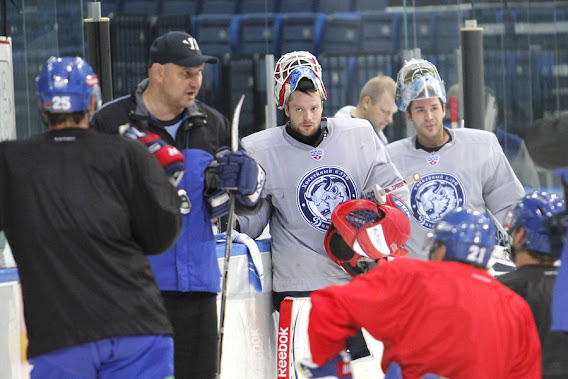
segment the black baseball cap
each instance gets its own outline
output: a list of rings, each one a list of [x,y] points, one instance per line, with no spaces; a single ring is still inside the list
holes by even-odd
[[[149,60],[150,66],[154,63],[166,64],[167,63],[173,63],[185,67],[197,67],[204,63],[218,63],[218,58],[211,56],[203,55],[200,50],[196,39],[187,33],[180,31],[171,31],[155,39],[150,48]]]

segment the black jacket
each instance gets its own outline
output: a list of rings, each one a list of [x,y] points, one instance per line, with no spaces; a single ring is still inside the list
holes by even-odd
[[[185,173],[179,186],[186,190],[192,205],[191,212],[183,217],[182,231],[175,245],[163,254],[151,257],[150,261],[160,289],[167,291],[183,291],[220,292],[220,275],[216,251],[216,244],[211,225],[211,215],[203,194],[213,192],[216,188],[216,182],[207,179],[208,166],[215,157],[215,153],[219,147],[230,146],[230,126],[228,120],[215,109],[197,101],[170,124],[180,123],[174,138],[172,138],[165,125],[150,116],[144,104],[142,95],[147,86],[148,81],[144,79],[131,94],[108,103],[98,110],[91,121],[91,127],[105,133],[118,133],[120,126],[129,123],[143,130],[158,134],[161,138],[177,147],[185,157]],[[235,210],[238,214],[254,213],[262,206],[262,199],[255,207],[247,207],[236,201]]]
[[[551,304],[553,289],[557,274],[557,267],[540,265],[525,265],[512,272],[500,276],[496,279],[513,290],[525,299],[529,305],[533,313],[541,341],[542,349],[543,378],[564,378],[568,377],[568,336],[561,333],[554,332],[550,332],[551,318],[550,308]]]
[[[119,126],[129,123],[143,130],[148,130],[159,135],[162,139],[175,146],[180,150],[185,149],[199,149],[207,151],[214,156],[218,146],[230,146],[230,126],[228,120],[219,112],[206,104],[196,101],[195,106],[188,110],[189,117],[184,121],[178,130],[175,141],[163,127],[158,122],[151,118],[143,104],[138,104],[142,93],[146,88],[148,80],[145,80],[129,95],[111,101],[98,110],[91,121],[91,127],[104,133],[117,134]]]
[[[214,157],[218,148],[224,146],[231,147],[231,126],[228,120],[219,111],[208,105],[196,100],[191,108],[186,110],[187,116],[182,122],[177,132],[174,140],[161,124],[150,116],[141,99],[143,91],[147,88],[148,79],[144,79],[132,93],[107,103],[97,111],[91,121],[91,128],[108,134],[117,134],[120,126],[129,123],[142,130],[150,131],[158,135],[165,141],[173,145],[181,151],[189,149],[197,149],[206,151]],[[263,204],[262,199],[253,207],[247,207],[237,201],[235,205],[235,212],[241,215],[256,214]],[[204,183],[204,192],[213,192],[216,188],[208,188],[212,183]],[[189,167],[192,162],[186,162]]]
[[[0,229],[4,231],[17,264],[23,295],[24,311],[29,341],[28,356],[33,357],[55,350],[101,339],[131,335],[171,334],[172,330],[146,254],[158,254],[172,245],[182,228],[177,194],[158,162],[141,144],[125,137],[109,136],[87,129],[64,129],[45,133],[27,140],[0,143]]]

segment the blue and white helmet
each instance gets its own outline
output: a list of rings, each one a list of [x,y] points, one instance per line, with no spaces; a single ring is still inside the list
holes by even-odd
[[[290,95],[296,88],[299,82],[303,78],[307,78],[311,80],[318,91],[323,100],[327,99],[327,95],[323,84],[321,67],[315,56],[306,51],[295,51],[286,54],[281,57],[276,64],[274,72],[275,85],[274,92],[274,98],[279,110],[283,108]]]
[[[566,211],[565,202],[561,196],[551,193],[535,191],[523,198],[521,202],[517,204],[509,214],[505,223],[510,234],[522,225],[526,231],[525,242],[528,248],[535,251],[560,257],[562,251],[563,239],[566,233],[566,226],[560,216],[564,215]]]
[[[431,98],[440,98],[445,105],[446,101],[446,94],[444,82],[441,78],[436,68],[431,62],[421,59],[411,59],[410,61],[406,61],[404,65],[400,70],[397,77],[397,84],[395,102],[399,110],[405,111],[410,103],[416,99]]]
[[[40,102],[40,109],[47,112],[55,113],[88,112],[90,106],[91,98],[95,95],[95,109],[101,105],[101,93],[98,78],[93,71],[90,65],[80,57],[51,57],[44,64],[36,80],[37,90]]]
[[[481,212],[461,207],[458,207],[445,215],[436,225],[428,237],[428,249],[431,253],[439,240],[446,246],[446,260],[458,261],[475,264],[486,267],[490,258],[495,245],[497,242],[495,224],[486,212]]]

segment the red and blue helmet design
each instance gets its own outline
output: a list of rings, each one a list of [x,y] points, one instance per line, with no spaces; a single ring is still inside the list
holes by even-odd
[[[274,97],[276,103],[279,109],[283,109],[290,95],[296,88],[299,82],[303,78],[307,78],[311,80],[323,100],[327,98],[326,90],[323,84],[322,77],[321,67],[315,56],[306,51],[295,51],[286,54],[281,57],[276,64],[273,75],[275,80]]]

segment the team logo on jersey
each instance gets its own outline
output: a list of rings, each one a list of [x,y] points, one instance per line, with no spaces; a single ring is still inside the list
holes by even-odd
[[[450,211],[465,204],[465,193],[464,188],[460,181],[453,174],[445,173],[431,173],[422,177],[422,180],[413,186],[410,194],[412,215],[419,225],[425,228],[430,229],[446,214]]]
[[[434,166],[438,163],[439,159],[439,156],[437,155],[433,155],[435,156],[429,156],[427,157],[427,161],[430,165]]]
[[[324,153],[322,149],[318,149],[316,150],[312,150],[309,152],[311,157],[315,160],[318,161],[323,158],[323,155]]]
[[[331,215],[334,208],[341,202],[348,200],[357,198],[357,188],[352,178],[344,169],[337,167],[319,167],[307,173],[300,181],[297,191],[297,202],[299,210],[306,221],[313,227],[322,232],[326,232],[331,222]]]

